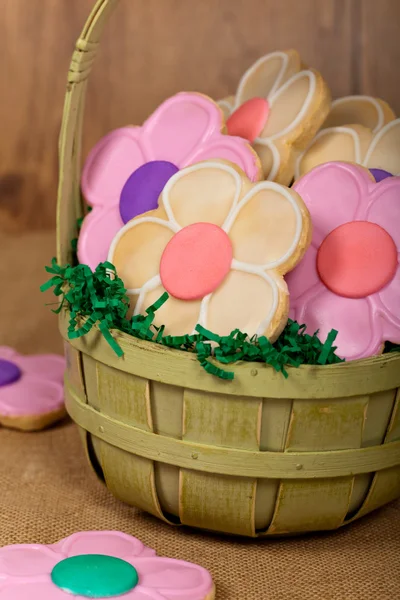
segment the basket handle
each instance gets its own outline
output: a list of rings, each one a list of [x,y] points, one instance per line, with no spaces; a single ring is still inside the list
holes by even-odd
[[[98,50],[102,31],[112,11],[120,0],[97,0],[95,5],[76,43],[69,70],[62,122],[59,141],[59,176],[57,206],[57,260],[61,265],[72,261],[72,252],[71,241],[77,234],[76,221],[83,215],[83,209],[80,191],[81,150],[84,107],[88,78]]]

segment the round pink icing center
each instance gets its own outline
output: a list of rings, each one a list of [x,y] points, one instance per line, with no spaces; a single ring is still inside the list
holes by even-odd
[[[270,108],[267,100],[259,97],[254,97],[243,103],[239,108],[234,111],[228,119],[226,124],[229,135],[242,137],[252,143],[262,132],[267,122]]]
[[[328,289],[340,296],[350,298],[363,298],[378,291],[391,281],[395,274],[398,264],[397,248],[392,238],[385,229],[374,223],[362,221],[354,221],[340,226],[333,230],[324,240],[319,249],[317,257],[317,268],[320,278]]]
[[[233,254],[231,241],[228,236],[219,226],[208,223],[195,223],[184,228],[174,235],[166,247],[162,256],[160,266],[160,275],[163,286],[170,295],[181,300],[198,300],[213,292],[222,282],[230,270]]]

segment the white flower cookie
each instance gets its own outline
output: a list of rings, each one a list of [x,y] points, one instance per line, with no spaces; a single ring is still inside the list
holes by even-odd
[[[368,128],[374,133],[381,129],[385,125],[396,118],[395,114],[388,104],[382,99],[364,95],[353,95],[340,98],[333,101],[329,115],[323,125],[323,129],[353,124],[358,124]]]
[[[315,167],[322,164],[335,161],[356,163],[371,170],[377,181],[388,175],[400,175],[400,119],[387,120],[391,113],[383,109],[378,111],[374,120],[371,112],[370,119],[364,118],[363,122],[368,123],[370,127],[360,124],[339,125],[322,129],[304,152],[299,157],[296,163],[295,174],[296,179],[307,173]],[[331,122],[338,122],[338,114]],[[357,114],[353,114],[354,119]],[[379,127],[382,122],[383,126]]]
[[[295,267],[305,253],[311,239],[311,224],[307,209],[296,192],[274,182],[252,183],[238,167],[225,161],[207,161],[183,169],[169,180],[160,197],[159,208],[133,219],[122,228],[113,241],[108,258],[115,266],[131,297],[131,307],[135,314],[142,313],[167,290],[170,297],[156,314],[155,325],[165,325],[165,334],[180,335],[192,333],[197,323],[220,335],[228,335],[236,327],[250,335],[265,335],[272,341],[276,339],[286,324],[289,306],[288,289],[282,276]]]
[[[306,148],[323,124],[329,112],[331,101],[330,91],[320,73],[312,69],[305,68],[298,53],[293,50],[283,52],[274,52],[259,59],[243,76],[239,84],[236,95],[222,100],[218,103],[228,119],[227,124],[228,134],[239,135],[252,143],[261,160],[265,179],[288,185],[293,180],[295,161],[298,155]]]

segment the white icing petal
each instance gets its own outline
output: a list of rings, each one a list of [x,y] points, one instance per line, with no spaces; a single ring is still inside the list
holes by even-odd
[[[259,59],[245,72],[239,84],[236,97],[235,109],[248,100],[255,97],[267,98],[275,92],[281,84],[289,61],[288,55],[283,52],[273,52]]]
[[[302,231],[303,217],[296,198],[297,194],[285,187],[272,182],[262,182],[253,188],[240,202],[237,208],[224,225],[224,229],[228,232],[232,243],[234,258],[241,263],[257,265],[263,269],[272,269],[283,265],[288,262],[297,250]]]
[[[237,328],[251,336],[255,334],[262,335],[266,333],[271,324],[278,309],[279,289],[275,278],[269,274],[261,271],[253,272],[245,267],[241,268],[233,268],[219,288],[203,300],[200,320],[201,324],[220,335],[227,335]]]
[[[380,103],[377,99],[370,96],[362,95],[355,95],[339,98],[332,102],[331,110],[324,124],[324,128],[342,126],[353,124],[359,124],[371,129],[374,133],[384,126],[385,122],[385,117],[383,109]]]
[[[219,226],[223,224],[229,214],[236,207],[242,188],[242,180],[240,174],[232,166],[219,162],[209,161],[200,163],[184,169],[179,172],[169,180],[164,189],[161,197],[161,201],[171,222],[177,226],[182,227],[199,222],[212,223]]]
[[[150,279],[159,273],[160,260],[165,247],[179,228],[168,222],[154,217],[140,217],[129,222],[118,232],[111,245],[108,260],[115,266],[118,274],[131,294],[137,294],[142,286]]]
[[[400,118],[390,122],[377,133],[374,137],[369,148],[364,160],[364,164],[369,168],[378,168],[383,169],[389,172],[393,175],[400,175]]]

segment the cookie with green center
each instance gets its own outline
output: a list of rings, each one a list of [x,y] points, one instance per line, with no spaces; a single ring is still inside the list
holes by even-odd
[[[79,532],[53,545],[45,546],[36,544],[28,545],[17,545],[0,548],[0,596],[2,600],[14,600],[28,597],[32,600],[60,600],[74,597],[83,600],[87,598],[122,598],[126,600],[174,600],[178,597],[187,600],[215,600],[215,590],[210,572],[200,566],[180,560],[158,557],[154,550],[146,546],[136,538],[117,531]]]

